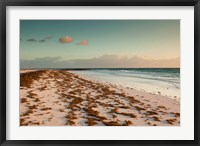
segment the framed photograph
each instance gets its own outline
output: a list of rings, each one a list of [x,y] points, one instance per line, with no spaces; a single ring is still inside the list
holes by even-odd
[[[95,1],[89,0],[57,0],[32,0],[28,1],[18,0],[5,0],[0,2],[1,17],[1,67],[1,86],[0,131],[1,145],[62,145],[151,145],[199,145],[199,111],[198,107],[199,101],[198,89],[199,83],[198,74],[199,58],[199,26],[200,2],[191,0],[147,0],[126,0],[122,1],[118,0],[109,1],[99,0]]]

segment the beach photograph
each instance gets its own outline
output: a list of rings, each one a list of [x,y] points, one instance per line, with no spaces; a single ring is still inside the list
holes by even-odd
[[[180,20],[20,20],[20,68],[19,72],[20,84],[19,106],[20,126],[180,126],[180,105],[181,97],[180,74]]]

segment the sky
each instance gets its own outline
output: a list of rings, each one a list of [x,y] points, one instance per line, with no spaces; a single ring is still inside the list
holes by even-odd
[[[124,67],[134,68],[159,67],[163,68],[168,67],[180,67],[180,24],[179,20],[20,20],[20,64],[21,68],[85,68]]]

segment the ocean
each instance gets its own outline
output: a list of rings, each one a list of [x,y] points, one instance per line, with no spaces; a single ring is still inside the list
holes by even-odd
[[[169,96],[167,97],[172,98],[179,101],[180,99],[180,68],[139,68],[135,69],[131,68],[118,68],[106,69],[100,68],[102,69],[96,69],[78,70],[74,70],[73,72],[87,78],[100,82],[106,83],[106,82],[118,85],[119,86],[127,87],[155,94],[160,94],[164,96]]]

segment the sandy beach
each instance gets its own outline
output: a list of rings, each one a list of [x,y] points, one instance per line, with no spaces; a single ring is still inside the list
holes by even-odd
[[[119,86],[108,82],[104,83],[95,81],[89,78],[86,78],[70,71],[58,70],[20,70],[20,126],[180,126],[180,103],[166,96],[154,94],[128,87]]]

